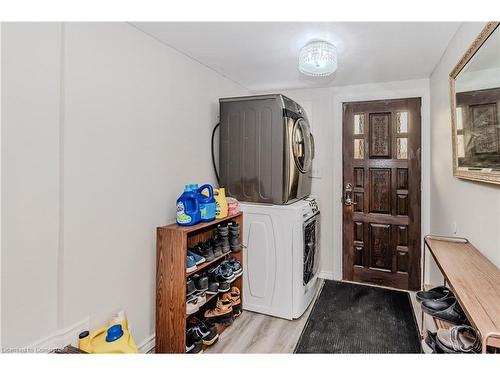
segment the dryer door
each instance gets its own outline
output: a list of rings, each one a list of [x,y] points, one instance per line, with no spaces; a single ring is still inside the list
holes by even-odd
[[[298,118],[294,125],[292,136],[292,147],[294,158],[295,163],[299,171],[304,174],[309,172],[311,167],[313,155],[311,136],[308,123],[302,118]]]

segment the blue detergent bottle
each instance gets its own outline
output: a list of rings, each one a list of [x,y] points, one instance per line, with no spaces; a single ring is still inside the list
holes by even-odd
[[[198,190],[196,184],[189,184],[185,186],[183,194],[177,199],[176,208],[176,220],[178,225],[185,226],[189,226],[194,225],[200,222],[200,209],[198,199]]]
[[[209,184],[205,184],[198,188],[198,199],[200,210],[200,218],[202,222],[209,222],[215,220],[216,216],[216,201],[214,195],[213,187]]]

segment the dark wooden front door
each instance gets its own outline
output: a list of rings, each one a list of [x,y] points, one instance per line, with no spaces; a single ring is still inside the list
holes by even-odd
[[[416,290],[420,289],[421,227],[421,102],[420,98],[344,103],[343,110],[343,279],[347,280],[375,284],[403,289]]]

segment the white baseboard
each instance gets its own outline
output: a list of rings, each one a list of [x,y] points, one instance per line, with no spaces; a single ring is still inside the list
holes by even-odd
[[[318,274],[318,278],[320,278],[330,280],[334,280],[334,277],[333,272],[327,271],[320,271]]]
[[[152,335],[144,340],[143,341],[142,343],[138,345],[138,349],[139,353],[144,354],[148,353],[150,351],[155,347],[155,334]]]
[[[46,337],[31,344],[26,347],[27,351],[34,352],[40,352],[40,353],[53,351],[54,350],[63,348],[68,345],[72,345],[78,348],[78,336],[81,332],[85,330],[89,330],[90,322],[89,316],[81,321],[76,323],[69,327],[64,329],[61,329]]]

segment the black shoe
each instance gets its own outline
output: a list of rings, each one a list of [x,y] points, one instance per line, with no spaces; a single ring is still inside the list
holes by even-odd
[[[192,276],[192,279],[194,282],[195,287],[197,292],[204,291],[208,290],[208,278],[206,275],[202,275],[196,274]]]
[[[229,239],[230,248],[231,252],[239,252],[241,249],[240,237],[238,233],[237,235],[232,235],[230,232]]]
[[[203,340],[198,337],[193,328],[194,327],[190,327],[187,329],[186,338],[186,353],[193,354],[199,353],[203,351]]]
[[[239,234],[239,224],[233,221],[232,221],[228,223],[229,234]]]
[[[196,288],[193,280],[192,279],[188,279],[186,285],[186,295],[189,296],[193,294],[196,290]]]
[[[213,250],[215,258],[221,257],[223,255],[222,246],[222,241],[219,241],[218,237],[216,236],[215,238],[210,240]]]
[[[217,229],[216,229],[218,234],[219,234],[223,237],[228,235],[229,230],[228,225],[228,223],[221,223],[217,225]]]
[[[216,234],[217,240],[221,249],[224,254],[230,252],[229,233],[229,231],[227,223],[222,223],[217,226]]]
[[[436,341],[436,337],[437,333],[436,332],[432,332],[428,330],[427,331],[427,332],[425,340],[425,344],[431,349],[432,353],[443,353],[443,351],[437,346]]]
[[[210,346],[214,344],[218,341],[219,336],[215,325],[208,322],[201,321],[192,327],[193,335],[199,340],[201,340],[204,345]]]
[[[426,300],[421,303],[422,310],[428,314],[439,319],[447,321],[451,323],[459,325],[468,324],[468,321],[463,311],[458,303],[454,297],[449,297],[444,299],[435,301],[433,300]]]
[[[215,258],[212,247],[207,243],[201,243],[201,242],[192,249],[193,253],[194,252],[205,258],[206,262],[210,262],[211,261]]]
[[[208,284],[208,289],[206,292],[206,293],[211,295],[216,294],[219,292],[219,283],[215,281],[210,281]]]
[[[218,283],[218,292],[223,292],[221,293],[228,292],[230,289],[230,283],[228,282],[223,281]]]
[[[453,297],[454,296],[450,289],[444,286],[439,286],[426,291],[420,291],[416,293],[416,299],[419,303],[425,300],[432,300],[436,301],[444,299],[449,297]]]

